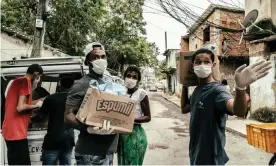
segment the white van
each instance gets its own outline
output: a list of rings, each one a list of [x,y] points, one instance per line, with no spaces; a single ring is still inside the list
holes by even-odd
[[[44,72],[41,81],[41,87],[45,88],[51,95],[57,91],[57,84],[60,79],[65,76],[68,76],[76,80],[80,79],[84,74],[88,73],[88,67],[83,65],[83,59],[79,57],[54,58],[53,58],[37,58],[17,60],[1,61],[1,87],[5,92],[5,96],[10,84],[14,79],[16,77],[25,75],[27,69],[30,64],[40,64],[42,67]],[[47,131],[47,127],[46,124],[32,124],[29,129],[28,133],[29,151],[32,165],[41,165],[42,145],[44,137]],[[1,132],[1,143],[2,147],[1,152],[2,158],[1,165],[8,165],[7,158],[7,150],[5,142],[2,136],[2,130]],[[75,130],[75,140],[76,142],[79,132]],[[106,70],[105,75],[111,77],[110,73]],[[74,152],[72,157],[73,163],[72,161],[73,166],[75,164],[74,157]]]

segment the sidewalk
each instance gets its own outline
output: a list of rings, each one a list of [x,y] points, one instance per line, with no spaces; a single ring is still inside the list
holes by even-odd
[[[233,116],[228,116],[228,119],[226,123],[226,130],[233,133],[243,137],[246,138],[246,124],[250,124],[262,123],[257,121],[246,119],[238,119],[237,117]],[[162,97],[171,102],[179,107],[181,107],[180,103],[181,99],[176,96],[171,96],[163,94],[162,93]]]
[[[178,98],[178,97],[174,95],[170,96],[165,94],[162,94],[162,97],[167,100],[176,105],[179,107],[181,107],[180,102],[180,98]]]

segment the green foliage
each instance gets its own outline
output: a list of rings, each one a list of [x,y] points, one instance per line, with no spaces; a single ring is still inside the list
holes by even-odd
[[[36,0],[3,0],[1,4],[1,23],[6,26],[12,28],[16,30],[19,30],[27,34],[32,35],[34,30],[35,19],[36,15]]]
[[[131,64],[142,66],[146,65],[153,66],[157,66],[157,57],[159,51],[155,44],[147,41],[145,36],[146,32],[144,27],[146,24],[142,15],[144,0],[96,0],[98,1],[92,0],[52,0],[49,5],[51,10],[46,25],[45,43],[53,47],[58,48],[64,52],[73,56],[83,56],[83,48],[88,42],[99,41],[105,45],[108,57],[109,67],[116,70],[120,69],[123,70],[123,66]],[[14,28],[29,35],[33,35],[36,12],[36,0],[2,0],[2,6],[1,21],[3,25]]]
[[[167,63],[166,65],[166,60],[161,60],[163,61],[159,61],[157,67],[156,65],[155,72],[157,73],[155,73],[158,79],[166,79],[166,75],[168,72]]]
[[[266,107],[262,107],[264,108],[260,108],[253,113],[250,117],[250,119],[256,120],[260,122],[267,123],[272,123],[276,122],[276,111],[274,109]]]

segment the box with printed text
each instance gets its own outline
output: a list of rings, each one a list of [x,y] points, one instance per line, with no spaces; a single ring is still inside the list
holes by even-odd
[[[79,110],[76,117],[80,121],[85,124],[98,127],[102,127],[104,120],[110,121],[111,127],[115,128],[114,133],[131,133],[133,128],[136,106],[136,102],[128,97],[122,96],[118,96],[111,93],[97,90],[98,89],[90,88],[87,91]]]

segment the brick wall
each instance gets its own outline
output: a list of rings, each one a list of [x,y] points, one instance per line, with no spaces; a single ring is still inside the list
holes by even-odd
[[[180,43],[181,48],[181,52],[184,52],[189,51],[189,39],[183,38],[181,38],[181,45]]]
[[[226,40],[229,45],[230,49],[231,48],[227,54],[230,56],[248,56],[249,49],[248,48],[248,41],[247,43],[244,39],[239,46],[239,42],[241,37],[241,32],[236,33],[224,32],[223,31],[221,38],[220,43],[222,47],[222,41],[225,40]],[[227,11],[219,10],[220,14],[220,25],[224,27],[234,29],[241,30],[242,28],[238,22],[238,20],[241,20],[241,22],[244,18],[244,13],[236,13]]]
[[[252,56],[266,56],[268,53],[269,55],[270,49],[267,43],[261,42],[263,43],[255,43],[249,44],[249,55]]]
[[[189,35],[189,50],[192,51],[196,50],[207,44],[211,44],[217,47],[217,55],[220,56],[223,54],[222,47],[223,49],[223,41],[225,40],[229,47],[227,54],[229,56],[248,56],[249,48],[248,49],[249,45],[245,40],[242,41],[240,45],[239,44],[240,39],[241,37],[241,33],[236,33],[224,32],[220,29],[213,26],[210,26],[210,41],[204,42],[203,39],[204,35],[203,30],[209,25],[207,24],[203,24],[197,28],[196,31]],[[224,27],[234,29],[241,29],[241,27],[239,23],[238,24],[238,20],[243,20],[245,14],[241,13],[236,13],[228,11],[220,10],[216,9],[207,19],[209,21]],[[184,47],[183,43],[180,48]]]
[[[223,62],[225,63],[221,63],[220,66],[221,80],[225,79],[226,80],[227,80],[229,87],[230,85],[230,90],[233,95],[234,81],[234,75],[236,68],[236,66],[231,63],[233,62],[225,61]]]

